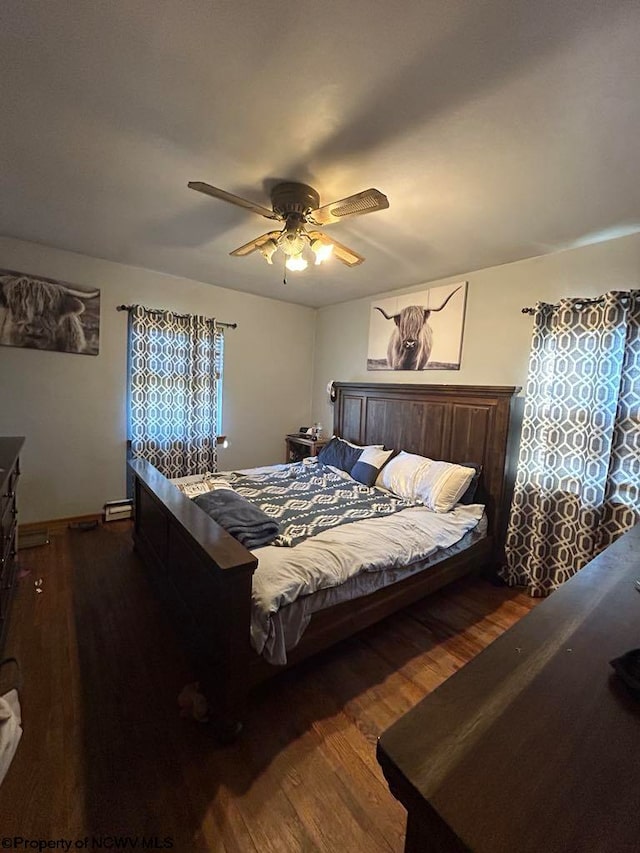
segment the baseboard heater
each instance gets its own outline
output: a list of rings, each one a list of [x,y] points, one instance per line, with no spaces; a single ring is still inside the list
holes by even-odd
[[[48,528],[44,527],[42,528],[34,529],[30,529],[26,531],[20,531],[18,537],[18,550],[22,550],[34,547],[50,544],[49,533]]]
[[[133,501],[130,499],[110,501],[105,503],[103,521],[107,522],[125,519],[133,517]]]

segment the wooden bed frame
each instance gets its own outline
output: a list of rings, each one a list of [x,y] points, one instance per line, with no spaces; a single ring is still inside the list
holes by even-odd
[[[489,520],[488,537],[430,568],[369,595],[315,613],[298,646],[288,653],[288,667],[372,624],[471,571],[477,571],[495,557],[504,522],[504,473],[512,399],[518,388],[507,387],[370,383],[335,383],[337,395],[334,411],[334,434],[360,444],[381,444],[441,460],[482,463],[481,486]],[[239,732],[243,704],[251,686],[285,669],[269,664],[250,647],[251,589],[252,579],[258,560],[146,461],[136,459],[130,463],[135,485],[134,546],[146,565],[151,578],[175,625],[188,644],[220,738],[227,741]]]

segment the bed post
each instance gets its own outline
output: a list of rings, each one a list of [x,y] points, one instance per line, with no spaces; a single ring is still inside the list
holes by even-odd
[[[219,740],[229,743],[241,730],[241,716],[249,684],[251,597],[252,576],[258,560],[146,461],[136,460],[130,463],[135,485],[134,547],[145,563],[150,579],[167,608],[167,616],[187,644],[203,692],[209,702],[209,714]]]

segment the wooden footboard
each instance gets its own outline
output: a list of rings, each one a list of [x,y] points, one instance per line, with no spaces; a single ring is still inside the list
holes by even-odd
[[[289,656],[295,663],[375,622],[466,573],[480,568],[495,554],[504,515],[504,472],[511,401],[516,389],[481,386],[441,386],[358,383],[337,383],[334,433],[363,444],[381,443],[433,458],[482,464],[484,498],[489,516],[489,536],[484,540],[428,570],[361,599],[315,614],[298,647]],[[263,662],[250,647],[252,576],[258,560],[145,460],[136,460],[130,463],[135,483],[135,513],[134,542],[167,609],[168,616],[188,644],[220,738],[228,739],[238,732],[243,704],[251,685],[283,670]]]
[[[239,731],[242,706],[249,686],[249,658],[253,653],[250,646],[251,584],[258,559],[194,504],[147,461],[135,460],[129,464],[134,474],[135,495],[134,546],[148,567],[151,580],[166,607],[172,624],[182,636],[190,651],[220,737],[228,740]]]

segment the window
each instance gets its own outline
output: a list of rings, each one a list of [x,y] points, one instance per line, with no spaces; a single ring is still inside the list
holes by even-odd
[[[128,402],[129,458],[145,458],[167,476],[174,477],[217,470],[217,445],[222,423],[222,383],[224,340],[222,331],[213,320],[201,316],[181,315],[136,306],[130,311],[129,330],[129,375]]]

